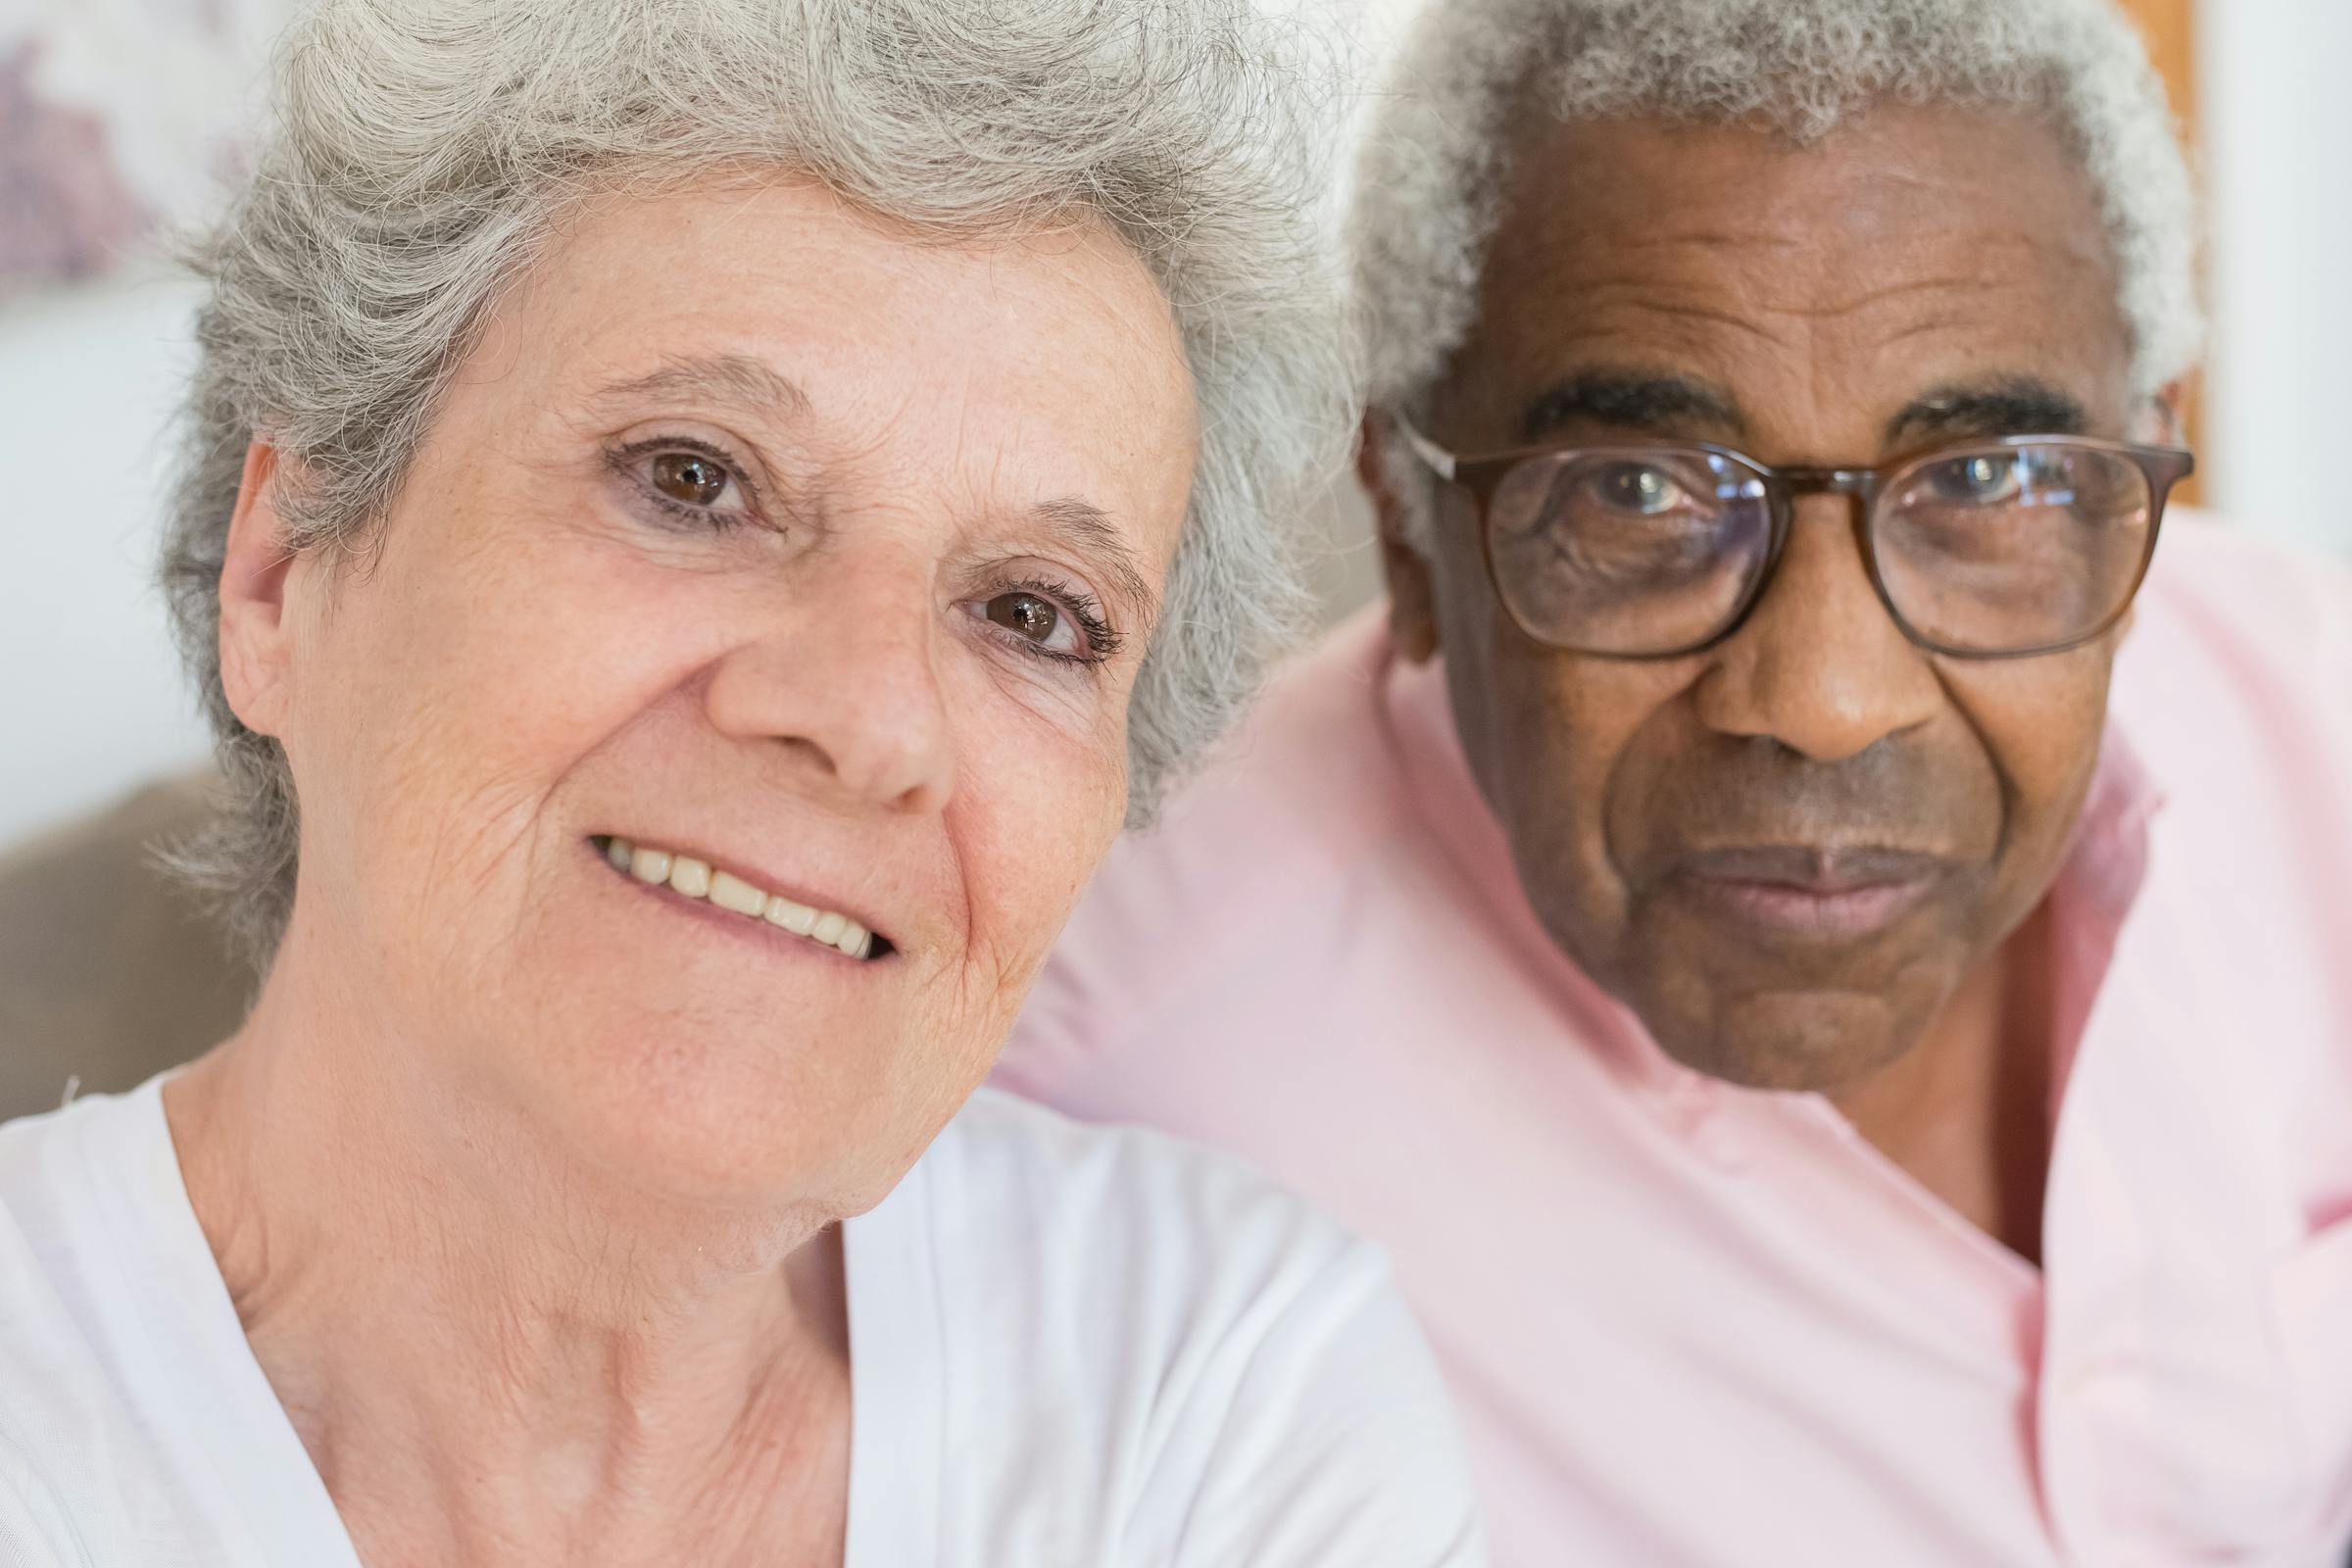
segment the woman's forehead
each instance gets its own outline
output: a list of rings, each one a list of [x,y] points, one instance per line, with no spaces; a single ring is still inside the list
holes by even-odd
[[[776,321],[813,338],[825,328],[867,353],[933,352],[950,339],[991,345],[1007,359],[1032,346],[1077,369],[1098,361],[1114,363],[1127,379],[1147,370],[1181,371],[1183,352],[1169,305],[1142,261],[1102,223],[1082,219],[1047,231],[948,237],[872,214],[808,178],[783,176],[754,183],[738,176],[596,201],[560,225],[525,293],[524,310],[579,325],[656,329],[678,316]]]

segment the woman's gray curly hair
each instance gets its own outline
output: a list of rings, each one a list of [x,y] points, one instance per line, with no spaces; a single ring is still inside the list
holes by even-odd
[[[1226,724],[1301,617],[1288,540],[1295,508],[1341,457],[1351,409],[1335,283],[1318,223],[1330,63],[1244,0],[321,0],[280,47],[273,130],[228,216],[191,249],[212,295],[201,314],[185,465],[167,531],[162,573],[177,635],[218,739],[231,797],[220,825],[177,857],[180,870],[214,895],[255,957],[265,963],[284,929],[294,890],[298,811],[283,752],[229,711],[218,658],[219,579],[248,442],[271,442],[304,482],[282,501],[292,549],[343,549],[384,513],[437,410],[444,387],[497,303],[533,261],[566,204],[621,180],[636,188],[746,163],[792,167],[866,208],[952,242],[1092,220],[1106,224],[1145,262],[1171,304],[1194,377],[1201,433],[1190,512],[1130,712],[1131,819],[1147,820],[1172,779]]]
[[[2133,336],[2135,394],[2150,395],[2195,364],[2204,331],[2195,289],[2195,227],[2191,181],[2162,85],[2135,31],[2113,0],[1443,0],[1426,8],[1401,44],[1358,161],[1348,238],[1373,403],[1416,416],[1469,328],[1487,245],[1498,219],[1512,114],[1531,105],[1568,122],[1644,115],[1716,122],[1753,117],[1799,140],[1816,139],[1880,98],[2049,112],[2097,187],[2119,275],[2119,305]],[[1419,493],[1418,471],[1401,453],[1381,454],[1407,496]]]

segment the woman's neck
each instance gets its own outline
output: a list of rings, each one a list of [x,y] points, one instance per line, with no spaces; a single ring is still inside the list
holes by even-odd
[[[288,953],[239,1035],[168,1086],[165,1100],[191,1200],[256,1354],[369,1562],[624,1562],[838,1560],[848,1476],[849,1384],[846,1304],[838,1233],[812,1212],[714,1212],[629,1190],[557,1150],[524,1113],[430,1078],[433,1054],[360,1035],[348,999],[325,999]]]

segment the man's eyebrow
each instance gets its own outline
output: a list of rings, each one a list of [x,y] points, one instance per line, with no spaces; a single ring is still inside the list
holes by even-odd
[[[1108,514],[1090,503],[1070,496],[1046,501],[1031,509],[1028,515],[1057,541],[1097,564],[1111,579],[1111,588],[1135,615],[1150,618],[1154,609],[1154,597],[1141,571],[1135,554]]]
[[[1885,438],[1889,448],[1931,439],[1984,437],[2030,434],[2076,435],[2088,430],[2090,417],[2082,402],[2053,384],[2033,376],[2010,376],[1986,383],[1941,387],[1914,400],[1886,423]]]
[[[1521,419],[1520,438],[1533,445],[1565,424],[1581,421],[1614,425],[1649,433],[1678,434],[1695,424],[1744,435],[1746,424],[1735,399],[1726,390],[1691,377],[1601,371],[1577,373],[1551,387],[1529,403]]]
[[[739,354],[719,354],[708,356],[670,358],[645,375],[606,384],[592,396],[600,404],[651,401],[709,402],[727,404],[747,411],[800,416],[809,412],[810,402],[797,384],[759,359]]]

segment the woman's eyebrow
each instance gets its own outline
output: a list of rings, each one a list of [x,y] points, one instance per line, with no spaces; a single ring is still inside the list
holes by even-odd
[[[1044,501],[1029,510],[1028,518],[1055,541],[1096,563],[1109,577],[1112,589],[1135,615],[1150,620],[1155,612],[1156,600],[1139,567],[1136,555],[1109,514],[1097,506],[1072,496]]]
[[[644,375],[606,384],[591,395],[597,405],[656,400],[727,404],[760,415],[807,416],[812,405],[797,383],[759,359],[737,353],[668,358],[660,368]]]

